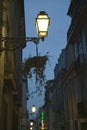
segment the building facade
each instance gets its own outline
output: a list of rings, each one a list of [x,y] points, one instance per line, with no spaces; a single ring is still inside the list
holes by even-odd
[[[64,100],[63,85],[63,81],[66,71],[66,49],[62,49],[62,51],[59,58],[58,59],[58,63],[55,67],[54,72],[55,77],[53,86],[54,86],[53,94],[53,98],[54,100],[52,102],[53,106],[54,116],[55,117],[54,120],[54,126],[56,130],[64,130],[65,128],[64,113]]]
[[[66,129],[72,130],[76,129],[81,130],[86,130],[87,128],[87,97],[86,93],[87,89],[87,82],[86,84],[87,76],[87,0],[82,0],[84,1],[78,0],[79,1],[72,0],[69,7],[68,11],[68,15],[71,17],[71,23],[67,33],[67,58],[66,73],[63,84],[64,88],[64,93],[66,92],[65,97],[64,95],[65,111],[66,115],[65,116],[65,121],[66,121],[65,125]],[[67,106],[66,104],[67,102]],[[67,109],[67,113],[66,111]]]
[[[25,37],[25,29],[24,10],[24,1],[22,0],[0,0],[0,130],[21,130],[22,120],[22,50],[25,46],[25,42],[23,41],[19,41],[15,38],[20,37]],[[8,38],[13,37],[16,39],[11,40],[5,39],[7,40],[3,40],[4,37],[8,37]],[[20,48],[18,47],[19,45],[20,47]],[[21,47],[20,45],[21,43]]]
[[[56,128],[59,130],[63,130],[61,129],[68,130],[86,130],[87,128],[87,93],[86,95],[87,87],[87,44],[87,0],[82,0],[84,1],[78,0],[79,1],[71,0],[70,5],[68,10],[68,14],[71,18],[71,23],[67,33],[67,42],[66,49],[65,47],[66,53],[63,55],[66,55],[65,61],[64,63],[62,59],[60,54],[60,56],[57,64],[54,71],[55,75],[54,84],[55,89],[54,90],[54,94],[53,94],[55,98],[54,103],[56,105],[53,109],[55,110],[56,107],[57,112],[57,124],[58,123]],[[63,112],[63,116],[62,120],[64,123],[64,127],[61,126],[61,113]],[[62,68],[62,64],[65,63],[65,70],[63,69]],[[62,104],[62,108],[60,107],[61,102]],[[61,71],[63,70],[64,70],[62,74]],[[59,116],[58,114],[60,112]],[[60,128],[59,126],[60,124]]]

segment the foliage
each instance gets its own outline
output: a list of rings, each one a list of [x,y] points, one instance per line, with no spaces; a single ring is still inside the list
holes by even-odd
[[[39,84],[40,86],[44,86],[45,84],[45,75],[46,63],[48,59],[48,56],[46,55],[44,56],[37,56],[31,57],[25,60],[23,68],[23,72],[27,77],[32,78],[34,74],[36,78],[35,81],[36,79],[36,84],[40,83]]]

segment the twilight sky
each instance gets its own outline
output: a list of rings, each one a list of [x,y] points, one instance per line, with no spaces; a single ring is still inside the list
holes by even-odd
[[[26,36],[31,37],[37,37],[37,34],[35,26],[35,19],[40,11],[44,11],[49,14],[47,15],[49,16],[51,21],[49,29],[48,36],[46,37],[44,42],[40,41],[39,45],[38,46],[39,55],[46,55],[46,52],[49,52],[49,62],[47,62],[47,68],[45,73],[46,75],[46,79],[49,80],[53,79],[54,77],[54,71],[55,65],[57,62],[62,49],[64,49],[67,43],[67,33],[70,23],[70,18],[71,17],[67,16],[67,13],[70,2],[69,1],[71,0],[25,0],[25,20],[26,32]],[[36,105],[37,109],[44,103],[43,96],[44,98],[44,88],[43,91],[42,96],[37,96],[37,94],[33,95],[33,99],[31,96],[29,99],[28,104],[29,112],[33,104]],[[29,42],[23,52],[23,57],[24,59],[30,57],[32,57],[36,55],[36,51],[35,44],[31,42]],[[28,85],[30,93],[31,92],[35,90],[35,86],[33,82],[34,81],[28,80]]]

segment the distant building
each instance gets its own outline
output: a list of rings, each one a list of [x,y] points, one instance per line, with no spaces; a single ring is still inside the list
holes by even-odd
[[[29,121],[28,123],[29,118],[28,120],[29,116],[28,118],[29,114],[27,108],[27,101],[29,97],[27,96],[29,96],[28,93],[29,95],[28,90],[28,82],[27,77],[23,76],[22,79],[22,130],[26,130],[27,127],[29,130]]]
[[[42,119],[41,114],[43,111],[45,113],[45,109],[44,106],[41,106],[38,111],[36,115],[35,122],[35,129],[40,130],[41,130],[41,119],[42,121],[41,117]],[[46,120],[46,116],[44,113],[44,120]],[[44,130],[47,128],[43,129]]]
[[[64,130],[65,126],[64,113],[64,100],[63,85],[63,81],[66,71],[66,49],[62,49],[62,51],[59,58],[58,59],[58,66],[57,65],[54,70],[54,74],[54,76],[57,72],[57,75],[55,77],[53,87],[54,87],[53,92],[52,99],[54,100],[52,100],[54,115],[54,127],[55,129]],[[55,71],[57,66],[58,68],[57,67],[57,71]]]
[[[54,118],[53,115],[52,106],[52,102],[53,98],[52,100],[53,86],[54,80],[48,80],[47,82],[47,86],[44,88],[46,89],[45,96],[45,100],[44,98],[45,102],[44,106],[45,116],[45,129],[48,130],[53,130],[54,129],[53,122]]]

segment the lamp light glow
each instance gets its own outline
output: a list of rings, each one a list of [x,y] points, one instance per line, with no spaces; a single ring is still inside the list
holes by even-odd
[[[31,127],[30,127],[30,130],[34,129]]]
[[[43,40],[48,34],[48,30],[50,23],[50,18],[48,17],[48,13],[47,15],[44,11],[41,11],[37,16],[36,21],[36,23],[35,26],[36,24],[36,28],[39,38],[40,36]]]
[[[30,126],[33,126],[33,122],[30,122]]]
[[[34,104],[32,107],[32,112],[35,113],[36,112],[36,108]]]

